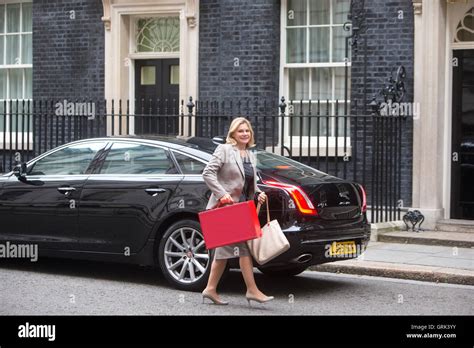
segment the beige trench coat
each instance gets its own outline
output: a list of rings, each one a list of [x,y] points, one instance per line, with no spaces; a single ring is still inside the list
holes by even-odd
[[[205,168],[203,172],[203,178],[212,193],[208,203],[206,209],[210,209],[216,206],[218,202],[226,193],[230,194],[235,203],[239,201],[244,185],[244,169],[242,159],[239,153],[239,150],[236,145],[228,144],[221,144],[216,149],[211,160]],[[249,155],[254,171],[254,187],[250,189],[249,196],[253,198],[256,192],[262,192],[257,186],[256,163],[256,158],[252,152],[248,151]]]

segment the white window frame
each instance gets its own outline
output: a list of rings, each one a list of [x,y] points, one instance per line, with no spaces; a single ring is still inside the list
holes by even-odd
[[[30,126],[30,131],[26,132],[25,130],[12,132],[12,142],[10,142],[10,128],[11,116],[9,108],[10,104],[9,82],[10,78],[10,73],[12,69],[21,69],[22,73],[22,98],[18,100],[20,105],[23,100],[30,103],[30,109],[32,112],[32,99],[25,99],[26,85],[25,69],[32,69],[34,64],[0,64],[0,69],[6,70],[6,78],[7,94],[6,99],[0,99],[0,103],[2,106],[6,100],[6,110],[3,111],[7,114],[7,116],[3,131],[0,130],[0,145],[2,145],[2,150],[33,150],[33,130]],[[4,22],[5,26],[4,31],[1,35],[5,37],[4,42],[4,49],[2,62],[6,62],[7,49],[5,49],[6,45],[6,37],[9,35],[20,35],[19,47],[21,51],[22,47],[22,34],[29,34],[33,35],[33,31],[23,32],[23,11],[21,7],[20,16],[20,31],[15,33],[7,33],[6,30],[7,20],[6,22],[7,11],[4,12]],[[34,0],[3,0],[1,5],[32,3]],[[16,143],[17,133],[18,135],[19,144]],[[16,104],[16,98],[11,102]],[[1,121],[3,125],[3,116]],[[2,141],[5,137],[5,143]],[[29,143],[28,149],[26,143]]]
[[[327,151],[329,157],[339,156],[337,157],[350,157],[352,154],[351,137],[338,136],[336,140],[336,136],[311,136],[311,140],[308,136],[291,136],[289,133],[290,117],[289,110],[290,100],[286,100],[287,106],[285,116],[285,131],[284,138],[279,140],[279,145],[275,147],[275,153],[280,153],[282,144],[289,147],[292,137],[292,156],[317,156],[317,146],[319,137],[319,152],[320,156],[325,156]],[[333,16],[331,15],[330,24],[318,25],[310,25],[310,11],[307,7],[307,24],[303,26],[287,26],[288,0],[282,0],[281,4],[280,31],[280,84],[279,94],[289,98],[289,68],[342,68],[347,67],[351,68],[351,62],[309,63],[287,63],[287,28],[329,27],[333,25]],[[335,89],[335,73],[332,69],[331,77],[332,95],[334,95]],[[329,59],[331,62],[333,52],[332,48],[333,40],[331,35],[329,42]],[[309,82],[309,95],[312,95],[312,70],[310,69]],[[306,40],[306,61],[309,61],[309,37]],[[331,111],[335,109],[336,100],[329,100],[331,107]],[[326,110],[326,103],[321,100],[321,110]],[[330,14],[333,10],[333,4],[330,0]],[[317,104],[313,101],[312,106],[313,112]],[[267,147],[267,151],[273,152],[273,147]],[[342,115],[343,111],[339,106],[339,115]],[[282,127],[282,120],[279,118],[279,127]],[[300,138],[302,141],[303,146],[299,148]],[[309,139],[311,143],[311,148],[307,147]],[[349,110],[350,112],[350,99],[348,101]],[[334,115],[334,110],[329,114]],[[309,101],[303,101],[305,105]],[[338,105],[344,105],[343,101]],[[326,143],[328,143],[328,147],[326,150]],[[293,101],[295,104],[300,101]],[[307,0],[308,5],[311,0]],[[336,143],[337,142],[337,152],[336,149]],[[346,146],[344,149],[344,142]]]

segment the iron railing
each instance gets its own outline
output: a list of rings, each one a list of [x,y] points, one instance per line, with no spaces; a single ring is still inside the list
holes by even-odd
[[[402,161],[402,137],[406,117],[394,116],[381,116],[377,111],[369,115],[350,115],[350,104],[327,101],[285,101],[284,97],[278,103],[258,100],[230,101],[193,101],[191,97],[187,102],[169,101],[150,103],[154,108],[143,108],[144,102],[118,101],[15,101],[3,102],[3,111],[0,115],[0,172],[8,172],[16,165],[53,148],[75,140],[106,136],[133,135],[196,136],[209,138],[226,135],[231,121],[234,117],[245,116],[252,122],[258,147],[293,159],[335,176],[361,183],[366,189],[371,212],[369,217],[372,222],[400,220]]]

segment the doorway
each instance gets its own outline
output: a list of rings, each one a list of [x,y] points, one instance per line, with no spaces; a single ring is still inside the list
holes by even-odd
[[[146,134],[163,135],[177,135],[178,129],[179,101],[179,59],[145,59],[135,61],[135,134],[140,135]]]
[[[463,219],[474,220],[474,49],[453,50],[454,63],[453,74],[453,101],[452,124],[452,161],[451,184],[451,219]]]

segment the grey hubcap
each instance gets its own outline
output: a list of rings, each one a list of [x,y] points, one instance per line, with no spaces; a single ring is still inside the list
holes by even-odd
[[[193,228],[184,227],[173,231],[166,241],[164,253],[164,261],[169,274],[176,280],[182,283],[193,283],[201,279],[210,265],[209,253],[206,249],[203,236],[199,231]]]

